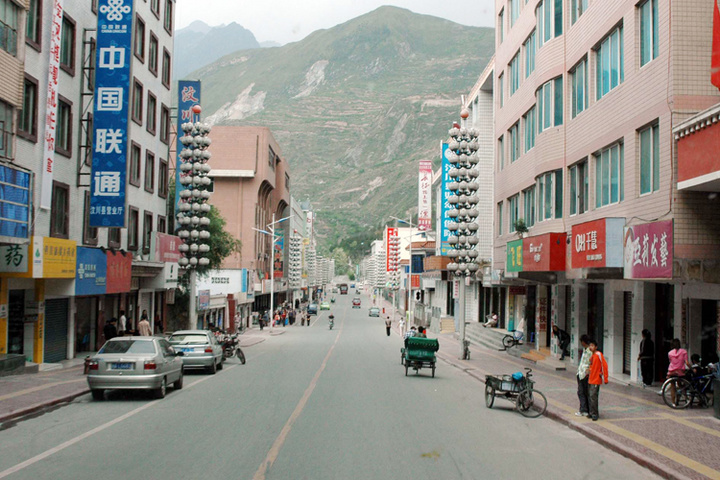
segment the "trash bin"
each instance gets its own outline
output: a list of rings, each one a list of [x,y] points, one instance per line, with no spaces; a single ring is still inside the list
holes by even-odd
[[[720,379],[717,378],[713,380],[714,396],[714,416],[720,420]]]

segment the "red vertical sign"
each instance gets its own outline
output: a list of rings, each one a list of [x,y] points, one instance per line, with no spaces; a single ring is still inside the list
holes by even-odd
[[[720,89],[720,10],[718,6],[717,0],[713,0],[713,36],[711,62],[711,81],[713,85]]]

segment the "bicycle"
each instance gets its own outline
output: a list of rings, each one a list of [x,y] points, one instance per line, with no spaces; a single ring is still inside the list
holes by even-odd
[[[712,384],[715,377],[713,373],[707,373],[699,375],[680,377],[669,377],[663,384],[661,390],[664,403],[674,409],[683,409],[688,407],[696,401],[701,408],[707,408],[713,405],[713,393]]]
[[[531,380],[532,374],[532,368],[525,368],[526,372],[525,376],[520,380],[514,380],[512,376],[508,375],[486,375],[486,380],[485,399],[487,408],[492,408],[496,396],[499,395],[507,400],[514,402],[517,410],[524,416],[531,418],[536,418],[544,414],[547,408],[547,400],[543,393],[534,389],[535,381]]]
[[[509,334],[505,335],[502,340],[502,344],[505,350],[513,347],[518,345],[522,345],[522,340],[523,336],[522,332],[518,332],[517,330],[511,330]],[[520,334],[516,337],[515,332],[517,332]]]

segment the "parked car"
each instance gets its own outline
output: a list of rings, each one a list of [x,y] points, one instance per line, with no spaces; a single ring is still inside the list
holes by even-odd
[[[361,308],[361,299],[358,297],[354,297],[352,303],[352,308]]]
[[[310,315],[317,315],[318,311],[318,305],[314,303],[312,303],[308,305],[307,310],[307,314]]]
[[[320,310],[330,310],[330,304],[327,302],[322,302],[320,305]]]
[[[105,390],[152,390],[156,398],[165,398],[167,386],[172,384],[176,391],[183,387],[183,352],[177,352],[164,337],[115,337],[105,343],[101,349],[89,361],[88,385],[94,400],[103,400]]]
[[[173,333],[169,338],[169,342],[176,350],[184,353],[183,357],[183,365],[184,369],[206,369],[209,373],[213,374],[218,370],[223,368],[223,350],[213,333],[207,330],[181,330]]]
[[[380,315],[380,309],[377,307],[370,307],[368,315],[371,317],[379,317]]]

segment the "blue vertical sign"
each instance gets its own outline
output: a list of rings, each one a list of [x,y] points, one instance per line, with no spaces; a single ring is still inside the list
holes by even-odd
[[[176,161],[175,186],[175,212],[179,212],[180,192],[187,188],[180,183],[181,172],[180,167],[182,161],[180,157],[180,153],[184,147],[180,139],[183,135],[181,124],[188,122],[195,121],[195,116],[192,111],[192,107],[200,103],[201,95],[201,81],[192,81],[180,80],[178,84],[177,142],[176,149],[177,154]]]
[[[248,273],[247,269],[242,269],[241,272],[241,288],[240,292],[242,293],[246,293],[247,291],[247,277],[248,277],[247,273]]]
[[[125,227],[126,180],[128,139],[128,120],[130,80],[130,69],[132,58],[132,31],[133,15],[132,0],[98,0],[98,17],[96,57],[91,190],[90,225],[94,227]]]
[[[449,239],[450,233],[447,226],[451,220],[448,214],[450,209],[450,205],[448,201],[450,194],[448,186],[452,180],[449,176],[449,172],[452,167],[447,157],[450,151],[447,143],[442,143],[442,152],[441,173],[442,177],[441,182],[441,194],[440,203],[441,207],[440,218],[440,225],[441,255],[446,256],[450,249]]]

